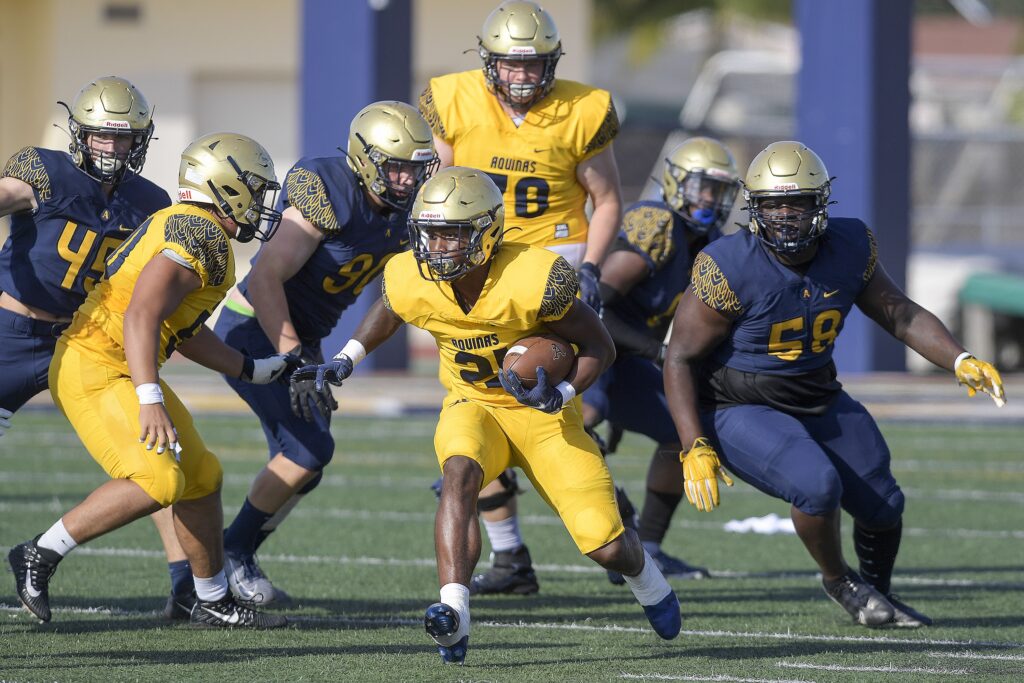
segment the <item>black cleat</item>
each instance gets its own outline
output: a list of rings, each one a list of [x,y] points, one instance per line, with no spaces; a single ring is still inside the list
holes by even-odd
[[[48,600],[48,584],[62,558],[57,552],[37,546],[38,536],[31,540],[13,547],[9,552],[8,559],[15,576],[18,597],[26,608],[42,621],[47,622],[52,618]]]
[[[492,567],[485,572],[472,577],[469,588],[471,595],[500,594],[511,594],[526,595],[536,593],[539,589],[539,584],[532,566],[532,561],[527,548],[524,544],[514,551],[505,551],[492,553]]]
[[[894,616],[890,621],[883,624],[884,627],[895,628],[918,628],[924,626],[929,626],[933,623],[932,619],[911,607],[890,593],[886,597],[894,609]]]
[[[163,617],[170,621],[186,621],[190,620],[191,611],[197,599],[195,592],[191,591],[189,594],[180,595],[170,594],[163,611]]]
[[[281,615],[273,615],[257,611],[236,601],[229,591],[222,599],[215,601],[208,601],[197,600],[193,606],[190,615],[190,622],[192,626],[205,628],[222,628],[239,627],[257,629],[268,629],[284,627],[288,623],[287,618]]]
[[[867,583],[855,571],[851,570],[836,582],[827,582],[823,580],[823,587],[827,595],[835,602],[845,609],[859,624],[870,627],[878,627],[892,621],[895,615],[895,611],[893,605],[889,603],[885,596]]]

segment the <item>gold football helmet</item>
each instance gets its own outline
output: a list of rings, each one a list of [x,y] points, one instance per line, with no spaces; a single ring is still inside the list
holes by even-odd
[[[280,186],[276,179],[273,161],[264,148],[254,140],[244,135],[233,133],[213,133],[195,140],[183,151],[179,171],[178,200],[211,204],[225,217],[232,219],[239,226],[235,238],[242,243],[254,239],[265,242],[271,238],[281,219],[281,213],[273,209]]]
[[[460,167],[450,167],[442,170],[424,183],[413,203],[409,218],[410,239],[421,276],[428,280],[447,281],[461,277],[471,270],[488,262],[498,250],[502,242],[504,222],[504,205],[502,193],[488,175],[475,169]],[[437,248],[445,243],[448,248]]]
[[[431,128],[416,108],[400,101],[380,101],[369,105],[356,114],[351,123],[347,151],[350,165],[367,189],[388,205],[401,211],[408,211],[419,187],[437,169],[439,162],[434,146]]]
[[[752,160],[744,181],[744,197],[747,201],[749,214],[749,230],[777,253],[792,254],[804,251],[823,235],[827,227],[831,178],[823,162],[817,154],[798,141],[781,141],[770,144]]]
[[[69,150],[75,163],[90,175],[104,183],[118,184],[128,169],[137,174],[141,172],[153,133],[152,110],[146,99],[134,85],[125,79],[112,76],[97,79],[83,87],[69,108],[65,102],[59,102],[69,111],[68,125],[72,140]],[[119,155],[116,151],[95,152],[87,144],[87,137],[92,134],[131,136],[132,144],[127,154]]]
[[[719,140],[706,137],[694,137],[685,141],[675,148],[665,159],[662,181],[663,194],[666,202],[683,220],[688,230],[698,235],[704,235],[713,229],[721,229],[729,215],[740,187],[740,179],[732,154]]]
[[[507,103],[518,108],[528,108],[545,97],[555,85],[555,70],[562,51],[558,30],[551,15],[534,2],[523,0],[513,0],[503,3],[486,18],[479,37],[478,52],[483,61],[483,68],[487,84],[495,94]],[[501,80],[497,64],[498,60],[509,61],[515,60],[522,61],[534,60],[543,62],[544,68],[539,84],[525,83],[516,84]]]

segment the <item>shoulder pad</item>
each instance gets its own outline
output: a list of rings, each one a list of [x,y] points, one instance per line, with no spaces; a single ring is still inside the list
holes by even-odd
[[[319,230],[327,235],[337,234],[341,229],[327,193],[326,187],[322,178],[316,173],[305,168],[295,166],[288,174],[286,178],[287,196],[289,203],[297,209],[302,215],[307,220]]]
[[[220,285],[225,281],[231,248],[226,235],[218,225],[205,217],[185,214],[173,214],[164,221],[164,242],[176,244],[185,250],[189,256],[195,259],[207,274],[206,280],[213,285]]]
[[[559,256],[552,264],[546,283],[538,316],[542,320],[560,319],[564,315],[575,298],[579,289],[578,278],[573,268],[563,257]]]
[[[12,157],[7,163],[3,172],[3,177],[12,177],[31,185],[36,191],[40,200],[49,199],[52,194],[52,190],[49,177],[42,159],[36,148],[32,147],[25,147]]]
[[[674,216],[670,209],[663,206],[639,204],[629,209],[623,217],[622,230],[631,246],[638,251],[650,258],[655,269],[664,264],[674,253],[676,249],[673,239]]]

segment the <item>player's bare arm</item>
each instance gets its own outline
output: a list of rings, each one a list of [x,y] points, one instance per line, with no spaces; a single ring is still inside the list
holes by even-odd
[[[141,271],[125,314],[124,331],[126,360],[135,386],[158,384],[158,353],[161,323],[175,311],[187,294],[202,286],[201,278],[193,271],[162,255],[152,259]],[[159,452],[176,441],[173,423],[162,402],[140,405],[140,438],[150,447],[155,445]]]
[[[673,328],[666,355],[664,370],[666,398],[681,441],[684,445],[691,444],[698,438],[704,436],[697,412],[697,391],[694,379],[697,362],[719,345],[728,335],[733,324],[729,318],[707,306],[693,294],[692,289],[688,288],[681,299],[673,319]]]
[[[939,367],[953,371],[954,359],[965,350],[936,316],[913,301],[892,281],[882,266],[878,264],[872,278],[857,299],[856,304],[861,310],[894,337]]]
[[[226,344],[210,329],[203,324],[195,335],[178,345],[175,349],[183,356],[193,362],[220,373],[233,377],[239,377],[242,372],[244,360],[243,354]]]
[[[452,146],[445,140],[435,135],[433,137],[435,149],[440,162],[439,169],[449,167],[454,165],[454,152]]]
[[[577,362],[566,378],[578,395],[595,382],[602,372],[611,365],[615,357],[614,343],[597,314],[580,300],[574,300],[566,314],[559,320],[546,323],[550,330],[578,347]]]
[[[293,350],[301,343],[290,316],[283,284],[298,272],[307,261],[323,239],[323,234],[294,207],[288,207],[283,213],[276,239],[268,241],[262,248],[249,276],[248,285],[249,299],[262,328],[277,350],[283,353]]]
[[[28,183],[13,177],[0,178],[0,216],[5,216],[13,213],[36,210],[38,207],[32,187]]]
[[[622,205],[620,179],[612,144],[594,156],[580,163],[577,167],[576,175],[578,180],[590,197],[593,204],[593,212],[589,224],[584,262],[592,263],[600,266],[604,261],[607,254],[619,231],[622,215]]]
[[[353,335],[353,339],[361,343],[368,354],[389,339],[405,322],[386,306],[383,299],[378,299],[370,308],[358,326]]]

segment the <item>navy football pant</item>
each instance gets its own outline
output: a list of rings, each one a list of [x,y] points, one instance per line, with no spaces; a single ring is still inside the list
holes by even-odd
[[[900,520],[904,506],[904,497],[890,470],[890,452],[874,420],[863,406],[843,391],[822,416],[793,416],[762,405],[733,406],[700,415],[705,430],[717,443],[721,459],[729,470],[751,485],[772,496],[784,500],[808,515],[825,515],[840,506],[865,527],[873,529],[891,528]]]
[[[281,380],[264,385],[254,385],[225,375],[225,380],[252,409],[260,420],[268,445],[270,458],[280,452],[289,460],[310,471],[321,471],[331,460],[334,450],[334,441],[330,431],[329,419],[314,411],[315,422],[308,422],[292,413],[288,385]],[[246,316],[225,308],[218,318],[214,331],[225,343],[255,358],[266,357],[277,352],[255,318]]]
[[[661,369],[652,361],[636,355],[626,355],[617,359],[583,395],[583,402],[597,410],[601,418],[620,425],[627,431],[643,434],[660,444],[678,442],[678,436],[667,405]]]
[[[0,406],[14,413],[30,399],[48,387],[48,369],[53,356],[57,339],[68,323],[54,323],[37,320],[0,308],[0,347],[4,350],[0,354]]]

